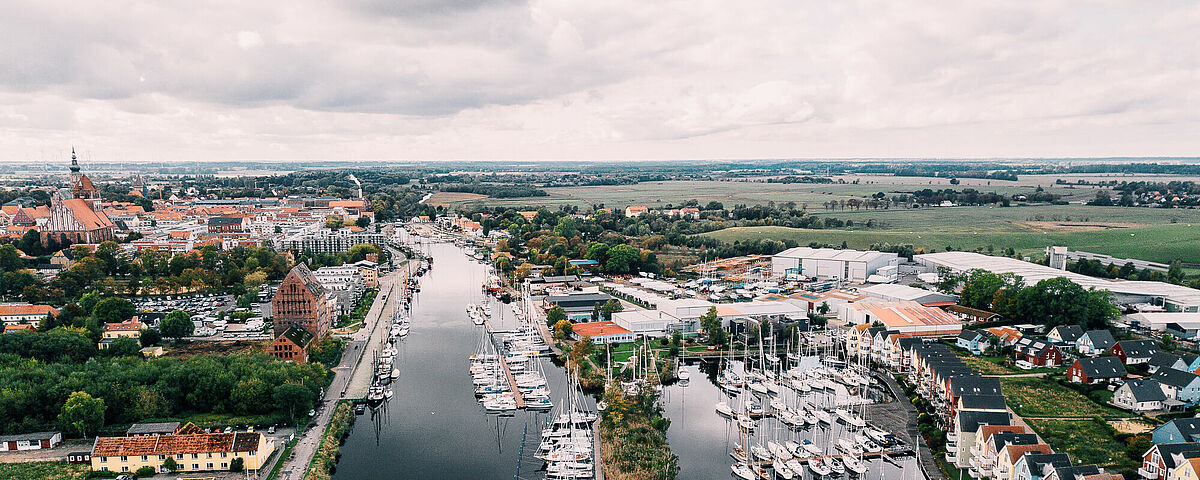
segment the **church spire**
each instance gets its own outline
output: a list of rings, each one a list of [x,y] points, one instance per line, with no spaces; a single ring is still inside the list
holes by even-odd
[[[80,173],[80,168],[77,162],[77,157],[74,149],[72,146],[71,160],[70,171],[73,173]]]

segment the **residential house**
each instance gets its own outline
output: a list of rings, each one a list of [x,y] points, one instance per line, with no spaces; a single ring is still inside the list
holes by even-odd
[[[1023,335],[1019,330],[1008,326],[1001,326],[999,327],[992,327],[985,330],[988,333],[996,337],[1001,345],[1008,346],[1014,345]]]
[[[1053,453],[1051,446],[1040,442],[1029,444],[1012,444],[1003,446],[998,453],[997,462],[996,466],[993,471],[995,479],[1011,479],[1015,476],[1022,459],[1028,454],[1048,454]]]
[[[21,434],[0,436],[0,452],[7,451],[22,451],[54,448],[62,443],[62,436],[61,432],[51,431]]]
[[[946,454],[946,461],[954,463],[958,468],[967,468],[971,459],[970,450],[976,444],[976,436],[980,431],[980,427],[984,425],[1011,425],[1011,416],[1006,412],[962,412],[955,417],[952,433],[947,435]]]
[[[1150,340],[1127,340],[1118,342],[1111,348],[1111,354],[1120,358],[1127,365],[1144,364],[1149,362],[1152,356],[1160,351],[1157,342]]]
[[[1081,327],[1077,325],[1060,325],[1051,329],[1047,336],[1049,341],[1059,345],[1069,345],[1074,346],[1076,342],[1084,333]]]
[[[67,458],[67,462],[70,464],[75,464],[90,465],[91,461],[91,455],[90,451],[77,451],[68,453]]]
[[[971,330],[965,330],[960,333],[956,339],[956,346],[967,350],[976,355],[981,355],[987,346],[987,339],[983,333]]]
[[[1095,465],[1077,465],[1075,466],[1051,466],[1049,473],[1043,478],[1046,480],[1124,480],[1123,475],[1109,473]]]
[[[1141,478],[1149,480],[1175,480],[1175,470],[1188,460],[1194,458],[1200,458],[1200,443],[1180,443],[1166,443],[1156,444],[1144,453],[1142,465],[1137,472]]]
[[[1152,373],[1161,368],[1172,368],[1185,371],[1190,371],[1188,363],[1179,356],[1160,351],[1153,354],[1147,364],[1149,373]]]
[[[1142,412],[1163,410],[1167,398],[1161,385],[1156,379],[1132,379],[1128,380],[1116,390],[1111,402],[1118,407],[1136,412]]]
[[[1017,480],[1044,480],[1052,469],[1058,467],[1068,467],[1072,465],[1067,454],[1063,453],[1027,453],[1019,459],[1014,467],[1012,479]]]
[[[968,464],[973,477],[992,476],[996,463],[998,452],[1009,444],[1030,444],[1039,443],[1035,434],[1027,434],[1025,427],[1009,425],[982,425],[976,435],[976,443],[970,447]],[[1011,441],[1001,443],[997,446],[993,446],[998,439],[1011,439]],[[1032,437],[1032,441],[1027,441],[1025,436]]]
[[[1200,479],[1200,458],[1189,458],[1175,469],[1173,473],[1174,478],[1180,480],[1196,480]]]
[[[1181,418],[1173,419],[1156,428],[1152,434],[1152,439],[1153,443],[1158,444],[1191,442],[1196,442],[1200,446],[1200,418],[1186,417],[1188,418]]]
[[[1155,371],[1150,377],[1158,381],[1162,386],[1164,392],[1168,398],[1168,403],[1172,400],[1190,405],[1200,401],[1200,376],[1193,373],[1171,368],[1162,368]]]
[[[1128,375],[1124,365],[1118,357],[1100,357],[1096,358],[1078,358],[1066,372],[1066,377],[1070,382],[1092,384],[1104,382],[1113,382],[1124,378]]]
[[[1096,356],[1103,354],[1111,349],[1117,343],[1109,330],[1092,330],[1086,332],[1075,341],[1075,348],[1081,355]]]
[[[1014,347],[1014,357],[1019,361],[1023,361],[1037,367],[1058,367],[1062,362],[1062,353],[1056,345],[1027,336],[1020,339]]]
[[[49,305],[8,304],[6,305],[0,305],[0,324],[6,325],[23,324],[28,324],[36,327],[48,316],[57,316],[60,311]]]
[[[232,433],[194,433],[151,436],[96,437],[91,454],[92,470],[130,473],[147,466],[164,473],[163,463],[168,456],[173,456],[177,465],[175,472],[183,473],[205,471],[230,471],[233,459],[241,458],[246,472],[258,471],[271,456],[276,445],[260,433],[236,432]]]
[[[142,331],[147,327],[135,317],[130,320],[116,323],[108,323],[104,325],[102,336],[98,347],[103,350],[108,348],[113,342],[120,338],[130,338],[134,340],[139,340]]]
[[[625,217],[637,217],[645,214],[649,212],[648,207],[644,206],[629,206],[625,208]]]

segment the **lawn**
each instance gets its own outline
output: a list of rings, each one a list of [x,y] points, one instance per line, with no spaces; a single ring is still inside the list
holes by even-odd
[[[91,469],[86,465],[75,465],[64,462],[29,462],[27,463],[0,463],[0,479],[5,480],[31,479],[48,480],[75,480],[84,478],[84,474]]]
[[[1112,469],[1118,471],[1135,470],[1140,464],[1128,458],[1124,453],[1126,444],[1114,438],[1112,429],[1107,424],[1092,419],[1070,420],[1029,419],[1027,421],[1056,452],[1069,454],[1074,464],[1084,465],[1089,464],[1096,464],[1107,469]]]
[[[1037,377],[1008,377],[1000,379],[1003,393],[1010,408],[1022,417],[1070,417],[1089,418],[1100,416],[1125,418],[1130,416],[1128,413],[1098,404],[1076,391],[1045,378]]]

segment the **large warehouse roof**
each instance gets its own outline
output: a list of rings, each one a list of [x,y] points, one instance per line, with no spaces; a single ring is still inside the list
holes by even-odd
[[[1111,280],[1093,277],[1007,257],[990,256],[972,252],[941,252],[915,255],[914,261],[930,267],[944,266],[955,272],[962,272],[974,269],[981,269],[995,273],[1012,273],[1023,278],[1028,286],[1045,279],[1060,277],[1064,277],[1086,288],[1109,290],[1115,294],[1145,297],[1162,297],[1181,304],[1190,305],[1200,305],[1200,290],[1163,282],[1141,281]]]
[[[869,261],[879,257],[895,258],[898,254],[872,251],[843,250],[827,248],[795,247],[776,254],[777,257],[792,258],[805,258],[846,261]]]

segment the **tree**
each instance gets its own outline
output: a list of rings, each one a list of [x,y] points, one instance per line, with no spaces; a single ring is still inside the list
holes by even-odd
[[[641,258],[640,252],[636,248],[623,244],[611,247],[607,252],[607,259],[604,265],[604,269],[606,273],[615,274],[628,274],[635,273],[638,269]]]
[[[86,437],[89,431],[95,432],[103,426],[106,407],[103,399],[95,398],[85,392],[78,391],[71,393],[63,406],[58,419],[61,424],[78,432],[81,437]]]
[[[1079,324],[1086,330],[1107,328],[1109,322],[1119,316],[1120,312],[1113,304],[1113,296],[1111,292],[1104,290],[1086,289],[1064,277],[1041,280],[1033,286],[1022,289],[1018,295],[1019,310],[1011,313],[1012,317],[1023,321],[1040,323],[1050,326],[1069,324]]]
[[[550,326],[554,326],[560,321],[565,320],[567,317],[564,310],[561,306],[556,305],[547,313],[547,324]]]
[[[157,345],[161,342],[162,336],[158,329],[146,329],[141,332],[139,342],[142,347],[149,347]]]
[[[244,470],[244,459],[241,457],[236,457],[230,461],[230,472],[240,472]],[[359,218],[364,218],[363,216]]]
[[[967,273],[960,295],[959,303],[972,308],[992,311],[997,292],[1004,288],[1019,287],[1021,282],[1020,278],[1009,273],[998,274],[980,269],[973,269]]]
[[[181,337],[189,336],[193,333],[194,327],[189,314],[182,310],[174,310],[167,315],[162,321],[160,327],[161,335],[172,338],[177,342]]]
[[[701,327],[709,337],[709,345],[725,345],[727,338],[727,334],[722,327],[720,320],[715,307],[711,307],[706,313],[700,317],[700,323]]]
[[[611,299],[603,304],[599,309],[599,313],[604,321],[611,321],[614,313],[622,310],[623,308],[619,301],[615,299]]]
[[[162,465],[163,469],[169,472],[172,472],[178,468],[178,465],[173,456],[168,455],[164,461]]]
[[[135,475],[140,478],[146,478],[153,477],[157,472],[155,468],[151,466],[144,466],[139,468],[135,471]]]
[[[315,399],[315,395],[312,389],[296,383],[285,383],[276,387],[272,397],[278,409],[288,412],[290,417],[295,420],[297,410],[302,411],[312,405]]]
[[[123,298],[117,297],[106,297],[97,302],[92,310],[92,315],[99,323],[117,323],[126,321],[132,318],[137,311],[131,302]]]
[[[515,271],[515,275],[518,280],[523,280],[532,274],[532,270],[533,268],[531,264],[527,262],[523,262]]]
[[[141,347],[138,341],[128,337],[122,337],[114,340],[104,352],[113,357],[136,356],[140,354],[140,349]]]
[[[564,319],[554,323],[554,334],[556,339],[563,340],[568,339],[573,332],[573,324],[568,320]]]

